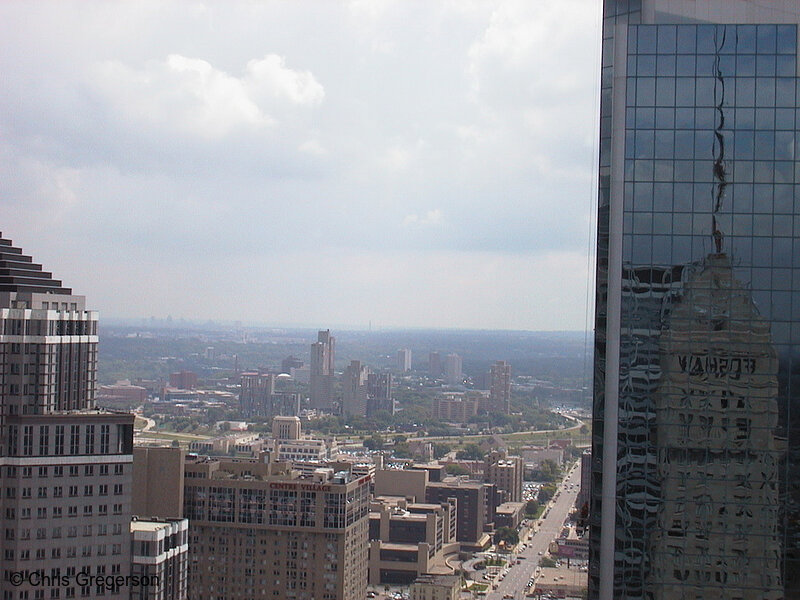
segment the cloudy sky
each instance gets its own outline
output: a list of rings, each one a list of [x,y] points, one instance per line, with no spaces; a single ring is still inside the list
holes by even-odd
[[[583,329],[591,210],[600,1],[594,0],[388,0],[245,2],[5,2],[0,3],[0,231],[89,300],[90,306],[111,317],[176,317],[315,326],[432,327],[548,330]]]

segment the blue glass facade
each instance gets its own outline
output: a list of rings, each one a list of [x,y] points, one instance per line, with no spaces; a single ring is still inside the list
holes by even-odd
[[[703,24],[682,22],[644,25],[639,2],[606,2],[604,21],[598,244],[592,499],[590,521],[590,598],[641,599],[701,598],[776,599],[800,597],[800,472],[800,230],[800,137],[798,133],[797,25],[791,24]],[[603,519],[603,485],[614,477],[613,540]],[[601,556],[613,547],[613,572],[603,570]],[[616,235],[621,263],[615,271],[610,251]],[[610,438],[616,472],[608,473]],[[622,153],[613,150],[614,138],[623,135]],[[618,222],[613,215],[615,203],[621,203]],[[611,327],[609,310],[618,311]]]

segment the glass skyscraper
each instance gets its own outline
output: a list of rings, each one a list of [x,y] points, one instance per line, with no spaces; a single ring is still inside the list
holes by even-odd
[[[799,2],[792,0],[604,0],[603,28],[592,476],[590,523],[589,598],[604,600],[774,600],[800,598],[800,164],[798,52]]]

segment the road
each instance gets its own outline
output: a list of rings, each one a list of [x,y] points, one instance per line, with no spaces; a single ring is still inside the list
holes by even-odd
[[[541,519],[542,525],[531,537],[528,547],[517,556],[523,560],[510,568],[504,579],[498,583],[498,588],[487,595],[487,600],[501,600],[505,594],[512,594],[515,600],[520,600],[524,598],[527,591],[526,584],[535,573],[541,554],[545,554],[551,541],[560,534],[565,520],[576,499],[580,482],[580,470],[577,466],[571,470],[566,477],[566,484],[575,484],[573,490],[569,491],[564,483],[559,486],[560,493],[558,497],[551,500],[548,516]]]

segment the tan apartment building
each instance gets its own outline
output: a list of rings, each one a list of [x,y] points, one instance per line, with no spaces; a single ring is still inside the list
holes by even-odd
[[[184,516],[190,520],[190,588],[192,597],[216,600],[286,599],[291,600],[363,600],[366,595],[368,555],[368,510],[370,477],[366,476],[355,478],[348,472],[335,473],[332,469],[319,469],[310,476],[302,476],[288,464],[253,460],[223,460],[207,458],[188,458],[185,467],[184,490]]]
[[[503,502],[521,502],[522,498],[524,463],[522,458],[518,456],[508,456],[505,450],[493,450],[487,454],[485,461],[485,481],[494,484],[503,497]]]
[[[188,600],[188,519],[141,519],[134,516],[130,524],[131,542],[131,574],[139,577],[141,581],[146,581],[149,585],[132,587],[130,591],[130,600]]]

